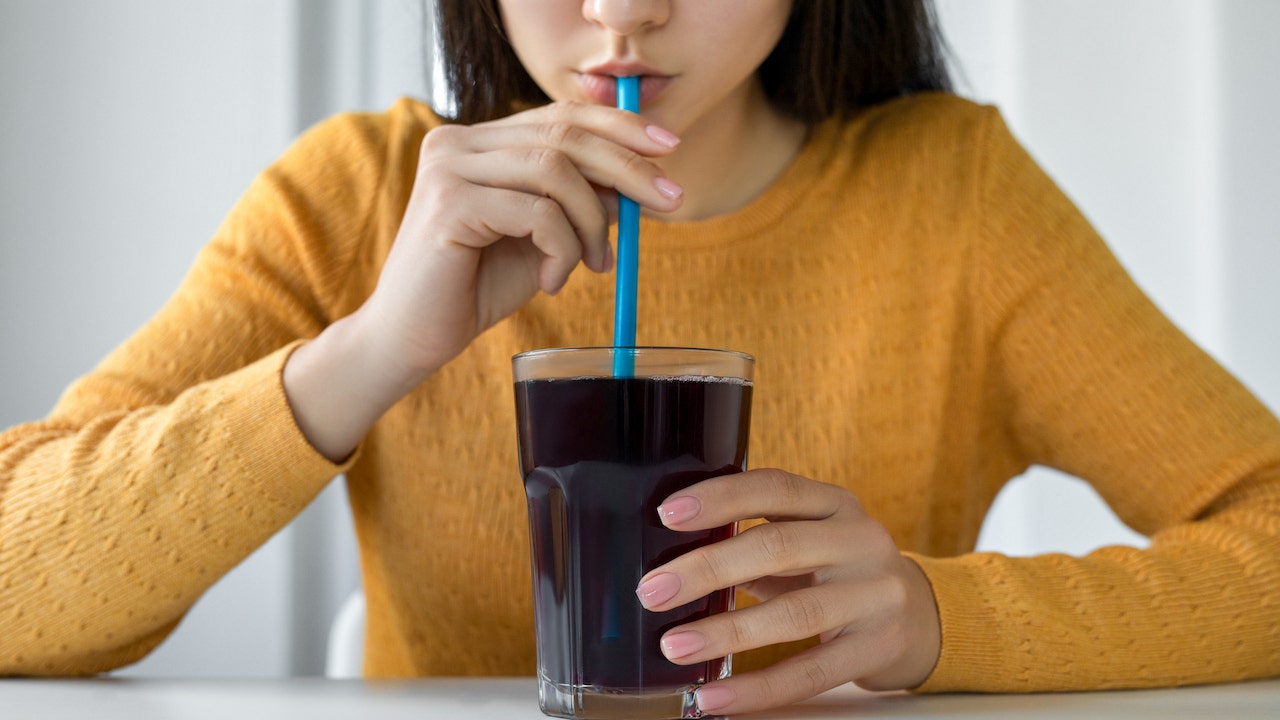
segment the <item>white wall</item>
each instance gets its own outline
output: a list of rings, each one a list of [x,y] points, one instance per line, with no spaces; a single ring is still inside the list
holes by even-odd
[[[251,179],[312,122],[340,109],[383,108],[400,94],[424,94],[419,4],[411,0],[6,0],[0,6],[0,379],[0,428],[38,418],[48,411],[62,389],[151,316],[177,286],[191,261]],[[300,519],[214,587],[159,650],[124,675],[282,675],[322,671],[324,630],[342,598],[358,584],[358,566],[341,483],[335,483]]]
[[[424,95],[418,0],[4,0],[0,5],[0,405],[0,427],[43,416],[62,388],[149,317],[176,286],[196,252],[249,181],[306,125],[339,109],[380,108],[399,94]],[[1097,225],[1141,284],[1173,318],[1236,372],[1274,408],[1280,407],[1280,335],[1273,317],[1280,306],[1280,285],[1271,280],[1280,264],[1279,141],[1273,129],[1280,112],[1280,89],[1270,69],[1280,67],[1280,4],[1265,0],[1040,0],[940,0],[940,10],[968,82],[966,94],[1001,105],[1012,128]],[[162,648],[126,675],[312,675],[320,670],[325,628],[340,598],[357,583],[355,555],[339,483],[293,525],[215,587]],[[1107,542],[1142,542],[1118,524],[1081,483],[1037,470],[1002,493],[980,545],[1020,554],[1048,550],[1081,552]]]

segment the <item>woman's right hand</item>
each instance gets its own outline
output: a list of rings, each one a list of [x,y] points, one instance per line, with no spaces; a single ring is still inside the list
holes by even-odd
[[[395,242],[367,308],[371,329],[411,384],[416,384],[461,352],[475,337],[528,302],[539,291],[556,294],[580,262],[595,272],[607,272],[613,264],[608,239],[609,214],[616,213],[616,190],[656,212],[679,208],[681,191],[651,159],[671,152],[678,139],[638,115],[605,106],[556,103],[476,126],[444,126],[429,132],[422,144],[415,185]]]
[[[607,228],[619,191],[648,209],[666,213],[680,207],[682,188],[666,178],[653,159],[671,153],[679,139],[636,114],[605,106],[555,103],[475,126],[446,125],[430,131],[422,143],[415,183],[400,227],[373,294],[354,314],[337,322],[291,355],[284,369],[284,388],[301,430],[318,450],[335,461],[346,456],[385,410],[463,350],[475,337],[531,300],[538,291],[556,294],[580,262],[599,273],[613,266]]]

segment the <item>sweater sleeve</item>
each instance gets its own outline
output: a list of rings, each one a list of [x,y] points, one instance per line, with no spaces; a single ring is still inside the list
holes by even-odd
[[[942,655],[923,691],[1035,691],[1141,687],[1230,681],[1280,675],[1280,423],[1249,391],[1181,333],[1137,287],[1079,212],[1015,141],[993,110],[989,113],[983,150],[985,169],[979,184],[979,306],[985,325],[995,412],[1024,463],[1056,467],[1090,482],[1127,524],[1152,538],[1148,548],[1107,547],[1080,558],[1056,554],[1026,558],[976,553],[953,558],[916,557],[935,589],[942,625]]]
[[[62,675],[100,672],[136,661],[160,643],[205,590],[298,514],[343,467],[318,455],[296,426],[280,378],[289,351],[331,321],[332,305],[365,229],[379,179],[376,124],[350,116],[328,121],[309,132],[251,185],[166,305],[145,326],[66,391],[48,418],[0,433],[0,675]]]

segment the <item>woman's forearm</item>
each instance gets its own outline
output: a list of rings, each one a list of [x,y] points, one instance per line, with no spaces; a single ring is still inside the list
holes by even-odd
[[[361,314],[370,312],[367,307],[332,324],[313,340],[297,348],[286,362],[282,377],[285,392],[299,428],[315,449],[331,461],[338,463],[349,457],[372,426],[388,409],[431,373],[402,367],[390,351],[383,349],[366,330],[368,318]]]

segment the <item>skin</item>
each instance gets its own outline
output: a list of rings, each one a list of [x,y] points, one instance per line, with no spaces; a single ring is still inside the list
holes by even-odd
[[[669,220],[696,220],[734,211],[761,193],[785,169],[801,147],[807,128],[781,115],[768,104],[754,73],[781,36],[790,12],[790,0],[679,2],[648,0],[503,0],[500,5],[511,44],[526,69],[548,96],[558,101],[592,102],[579,83],[581,72],[611,61],[637,62],[671,78],[661,95],[643,104],[642,113],[652,122],[680,136],[683,142],[675,151],[653,160],[686,190],[683,206],[665,213]],[[723,182],[726,176],[738,179],[733,185]],[[707,48],[722,48],[726,52],[709,52]]]
[[[619,191],[638,201],[645,213],[689,221],[731,212],[747,204],[773,182],[800,150],[807,129],[770,108],[753,73],[784,29],[792,2],[785,0],[501,0],[511,46],[553,103],[494,122],[436,129],[423,140],[416,182],[402,223],[374,293],[355,313],[336,322],[290,356],[282,380],[299,427],[318,451],[336,462],[348,456],[379,417],[406,394],[459,354],[474,338],[542,292],[555,295],[578,267],[607,273],[614,264],[607,231]],[[777,470],[754,470],[697,484],[665,500],[658,512],[667,528],[687,532],[758,517],[769,521],[734,538],[684,555],[647,574],[636,591],[644,607],[666,610],[734,584],[761,598],[762,604],[671,629],[662,640],[662,651],[675,663],[688,664],[760,646],[819,635],[823,644],[772,667],[708,684],[698,692],[703,711],[733,715],[787,704],[851,681],[872,689],[910,688],[924,681],[938,659],[941,644],[936,604],[927,579],[847,490]],[[637,116],[609,107],[585,88],[582,74],[609,64],[641,65],[663,85]]]

